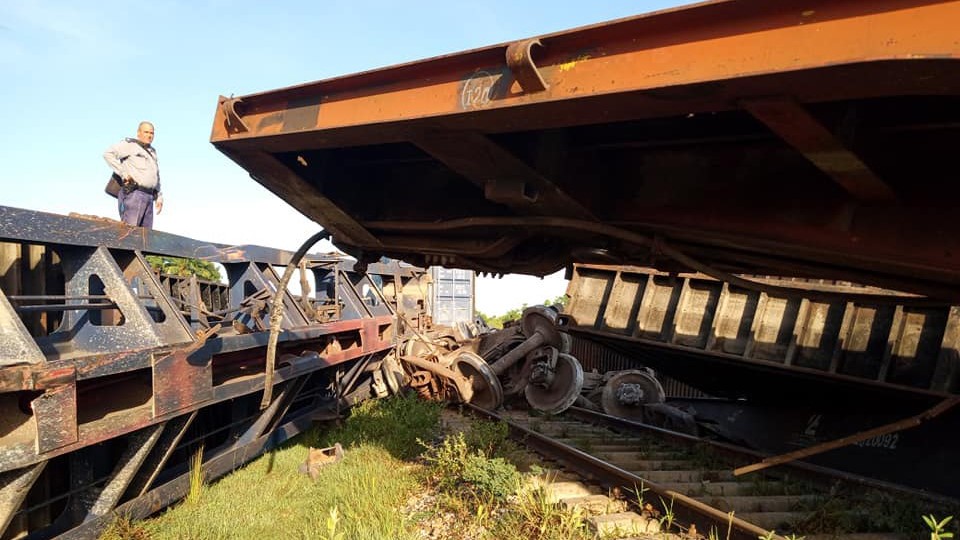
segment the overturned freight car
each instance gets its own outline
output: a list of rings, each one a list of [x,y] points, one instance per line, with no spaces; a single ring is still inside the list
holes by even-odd
[[[257,181],[321,225],[362,264],[386,255],[422,265],[436,264],[493,273],[519,272],[540,275],[585,264],[657,269],[599,277],[628,304],[604,304],[605,316],[575,319],[572,331],[625,353],[631,362],[651,365],[714,396],[785,406],[809,424],[799,439],[777,438],[778,446],[811,444],[826,413],[814,410],[827,403],[842,418],[862,418],[843,427],[849,432],[871,427],[871,410],[908,417],[956,394],[956,315],[950,306],[960,303],[960,223],[954,217],[960,188],[952,179],[952,151],[960,145],[960,44],[954,36],[960,1],[778,1],[713,1],[288,88],[219,100],[210,140]],[[804,300],[810,280],[843,281],[897,292],[878,309],[857,295],[876,291],[832,290],[833,300]],[[657,332],[638,327],[637,310],[648,316],[670,316]],[[582,310],[604,290],[580,287],[572,305]],[[876,449],[874,463],[897,463],[901,456],[888,446]],[[668,304],[644,304],[646,294],[662,294]],[[710,304],[711,316],[697,318],[698,302]],[[915,344],[918,361],[911,365],[905,351]],[[937,421],[956,424],[956,410]],[[773,284],[748,276],[775,276]],[[928,461],[953,471],[952,462]]]
[[[285,268],[295,254],[257,246],[232,246],[212,244],[101,218],[69,217],[0,206],[0,457],[0,538],[91,537],[116,511],[135,517],[147,516],[186,494],[189,457],[203,447],[204,469],[212,478],[227,473],[310,426],[315,419],[331,418],[358,401],[398,392],[405,376],[394,352],[405,335],[426,330],[421,269],[397,262],[370,264],[361,275],[343,255],[307,255],[298,266],[296,286],[282,287]],[[146,259],[149,255],[200,259],[219,266],[221,281],[154,273]],[[278,310],[276,348],[270,347],[272,306]]]

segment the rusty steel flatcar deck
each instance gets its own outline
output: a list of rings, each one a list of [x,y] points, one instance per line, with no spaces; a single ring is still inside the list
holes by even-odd
[[[142,518],[186,492],[186,456],[204,445],[205,469],[221,475],[309,426],[312,414],[332,400],[350,403],[392,391],[387,381],[363,370],[379,366],[408,329],[424,319],[405,306],[404,287],[423,271],[397,262],[372,264],[363,275],[354,271],[352,260],[336,255],[307,256],[300,267],[300,290],[284,289],[280,272],[294,254],[262,247],[217,245],[131,226],[113,220],[63,216],[0,206],[0,537],[47,538],[67,533],[88,539],[120,505]],[[148,255],[195,258],[220,265],[224,274],[217,282],[154,273]],[[276,302],[279,312],[278,358],[268,374],[270,307]],[[405,327],[398,326],[397,313],[405,313]]]
[[[849,280],[955,300],[960,299],[960,227],[954,218],[958,188],[952,154],[960,142],[960,45],[956,31],[960,1],[745,0],[709,2],[278,90],[219,100],[210,140],[262,184],[333,233],[338,245],[369,261],[384,253],[416,263],[543,275],[574,262],[655,266],[662,269],[806,276]]]

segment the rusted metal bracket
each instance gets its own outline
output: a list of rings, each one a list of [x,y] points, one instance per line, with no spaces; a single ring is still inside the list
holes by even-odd
[[[506,49],[506,61],[509,68],[524,91],[532,93],[545,91],[549,86],[543,78],[532,58],[532,50],[533,45],[543,46],[539,39],[533,38],[512,43]]]
[[[76,368],[72,366],[52,369],[46,366],[26,365],[22,366],[16,366],[0,369],[0,392],[24,390],[44,390],[74,383],[76,379]]]
[[[244,133],[250,130],[243,120],[237,110],[237,105],[242,104],[242,100],[238,98],[227,98],[221,97],[219,105],[224,115],[225,123],[228,133],[232,134],[239,133]]]
[[[509,206],[518,213],[525,215],[553,212],[569,217],[592,220],[596,219],[590,210],[563,189],[554,179],[548,178],[485,134],[474,132],[446,131],[435,131],[418,135],[412,142],[439,161],[484,190],[484,197],[488,200]],[[475,156],[484,156],[483,160],[477,160]]]
[[[37,434],[35,441],[35,452],[39,455],[60,448],[78,441],[79,436],[77,414],[77,392],[75,383],[46,389],[45,393],[31,401],[31,408],[35,414]]]

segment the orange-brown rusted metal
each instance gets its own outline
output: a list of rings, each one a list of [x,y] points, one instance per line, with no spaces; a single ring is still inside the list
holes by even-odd
[[[213,123],[212,142],[266,187],[333,233],[336,244],[369,261],[382,253],[425,265],[437,262],[484,271],[545,274],[575,262],[653,265],[666,270],[690,270],[690,262],[728,272],[813,276],[860,281],[960,301],[960,228],[953,215],[960,188],[945,171],[954,169],[951,157],[960,137],[960,46],[954,26],[960,15],[960,1],[744,0],[709,2],[284,89],[221,100]]]
[[[838,66],[909,60],[919,69],[925,60],[954,60],[960,57],[960,46],[953,37],[960,14],[960,3],[893,0],[870,2],[821,0],[812,2],[717,1],[540,37],[546,51],[539,68],[549,86],[542,94],[505,93],[469,99],[462,94],[476,87],[494,89],[501,76],[492,72],[502,65],[506,44],[244,97],[248,112],[243,120],[252,127],[248,134],[228,138],[224,111],[218,111],[212,137],[214,143],[238,138],[295,133],[300,130],[369,129],[374,125],[489,108],[495,109],[552,101],[773,75],[790,77],[792,72]],[[768,88],[776,95],[788,90],[805,102],[842,98],[854,87],[857,97],[867,94],[883,95],[890,86],[912,85],[923,93],[937,93],[937,88],[924,81],[891,81],[870,89],[863,80],[835,80],[800,77],[808,82],[797,87]],[[684,113],[692,112],[690,105],[720,104],[719,110],[730,108],[729,97],[719,88],[679,107]],[[665,103],[645,111],[610,111],[613,117],[657,116],[677,112],[678,107]],[[377,137],[365,132],[362,143],[397,141],[397,131],[385,130]],[[528,128],[566,125],[566,119],[537,116]],[[332,146],[349,140],[348,133],[331,133],[317,146]],[[867,73],[884,78],[888,66],[878,66]],[[591,109],[583,114],[597,118],[597,112]],[[515,126],[493,124],[505,131]]]
[[[506,56],[507,65],[524,91],[529,92],[540,92],[546,90],[548,85],[544,80],[532,58],[532,50],[534,46],[542,47],[540,40],[535,38],[513,43],[507,47]]]

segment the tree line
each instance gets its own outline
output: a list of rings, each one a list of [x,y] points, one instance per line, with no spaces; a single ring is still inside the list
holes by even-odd
[[[502,329],[505,323],[515,320],[519,320],[523,312],[529,305],[523,304],[521,307],[511,309],[501,315],[494,316],[485,314],[477,309],[476,316],[484,320],[492,328]],[[551,300],[549,298],[542,303],[546,306],[556,306],[562,312],[567,300],[566,295],[561,295]]]

